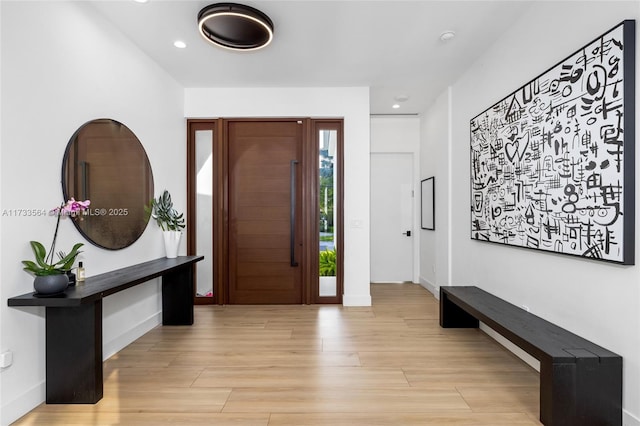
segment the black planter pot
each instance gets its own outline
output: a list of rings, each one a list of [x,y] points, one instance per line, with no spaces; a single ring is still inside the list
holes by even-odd
[[[42,295],[51,295],[63,292],[67,288],[69,284],[69,277],[65,274],[54,274],[56,275],[36,276],[34,283],[34,288],[37,294]]]

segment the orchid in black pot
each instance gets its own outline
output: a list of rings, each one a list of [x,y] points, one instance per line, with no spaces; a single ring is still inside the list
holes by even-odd
[[[77,255],[82,252],[78,250],[83,246],[83,243],[78,243],[74,245],[71,251],[67,255],[63,252],[59,252],[58,255],[59,260],[54,263],[52,258],[51,253],[47,254],[45,247],[38,241],[29,241],[35,258],[35,262],[27,260],[23,260],[24,270],[31,273],[36,276],[45,276],[50,275],[63,274],[72,269],[73,265],[75,262]]]
[[[56,253],[55,248],[58,232],[61,217],[66,216],[73,218],[79,218],[82,213],[88,208],[90,201],[77,201],[72,198],[51,211],[51,214],[57,216],[57,220],[52,243],[48,253],[43,244],[37,241],[30,241],[30,245],[34,255],[35,261],[29,260],[22,260],[24,270],[36,276],[34,287],[37,293],[44,294],[51,294],[61,292],[68,286],[69,282],[66,273],[72,269],[77,257],[81,252],[80,248],[85,244],[81,243],[76,243],[68,254],[60,250],[57,254],[57,260],[55,260]]]

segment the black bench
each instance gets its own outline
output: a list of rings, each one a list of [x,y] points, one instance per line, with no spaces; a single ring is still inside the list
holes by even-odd
[[[540,361],[540,421],[547,426],[557,426],[622,425],[622,357],[497,297],[477,287],[469,286],[440,287],[440,326],[444,328],[478,328],[481,321]]]

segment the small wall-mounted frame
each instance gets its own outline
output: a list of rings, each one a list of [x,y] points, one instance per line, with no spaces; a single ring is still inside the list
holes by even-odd
[[[421,228],[427,230],[435,230],[435,177],[430,177],[421,181]]]

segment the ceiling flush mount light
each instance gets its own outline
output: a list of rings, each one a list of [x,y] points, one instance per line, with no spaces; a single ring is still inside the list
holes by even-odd
[[[456,33],[453,31],[444,31],[440,36],[440,40],[444,42],[451,40],[454,38],[455,38]]]
[[[392,105],[393,110],[394,109],[399,109],[401,105],[400,104],[407,101],[409,98],[409,96],[404,94],[402,94],[394,97],[394,100],[397,102]]]
[[[267,15],[256,9],[248,6],[232,3],[216,3],[203,8],[198,14],[198,28],[204,39],[213,44],[227,49],[245,51],[255,50],[265,47],[273,40],[273,23]]]
[[[183,49],[187,47],[186,43],[180,40],[176,40],[173,44],[175,48]]]

